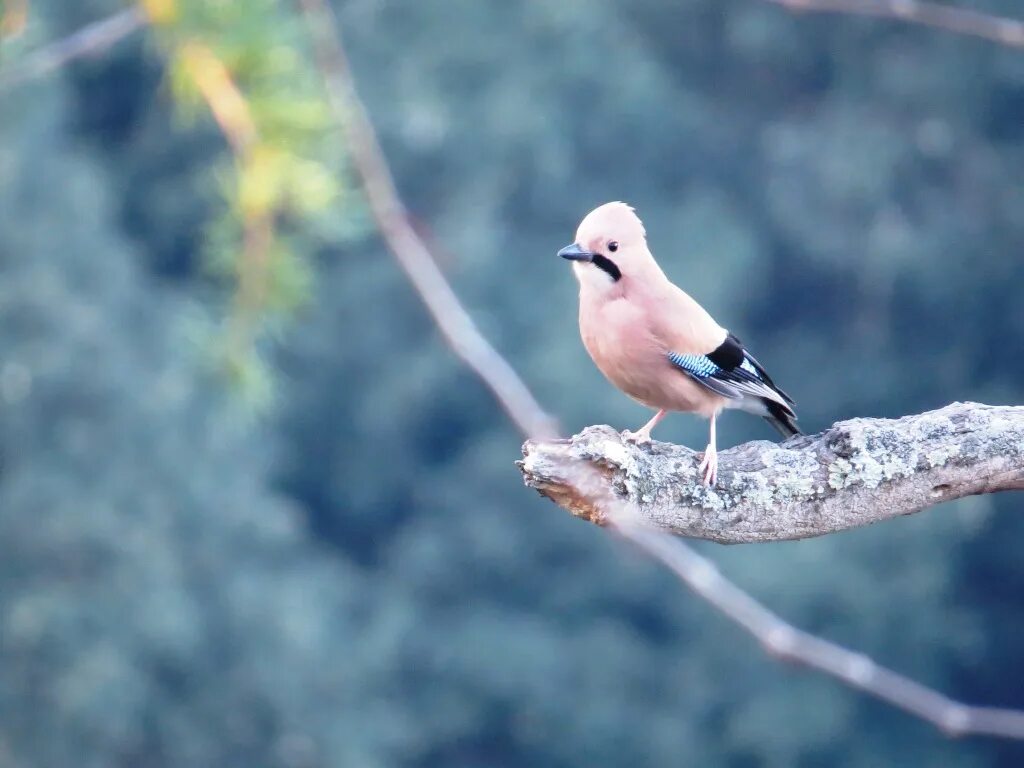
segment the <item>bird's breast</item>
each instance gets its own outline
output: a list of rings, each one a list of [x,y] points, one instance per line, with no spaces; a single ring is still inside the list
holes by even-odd
[[[649,407],[685,411],[693,411],[709,415],[721,407],[720,399],[668,363],[666,343],[656,333],[656,326],[646,314],[642,305],[622,299],[599,303],[580,302],[580,324],[581,336],[585,347],[599,369],[612,383],[630,397]]]

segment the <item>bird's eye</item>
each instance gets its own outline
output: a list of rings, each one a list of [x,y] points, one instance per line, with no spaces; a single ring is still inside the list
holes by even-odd
[[[611,252],[617,252],[619,245],[617,241],[612,241],[608,243],[608,250]]]

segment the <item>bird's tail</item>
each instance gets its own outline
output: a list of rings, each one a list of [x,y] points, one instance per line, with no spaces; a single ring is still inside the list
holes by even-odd
[[[791,409],[775,401],[765,398],[763,401],[767,412],[763,418],[776,429],[784,439],[803,434],[799,428],[795,424],[796,417]]]

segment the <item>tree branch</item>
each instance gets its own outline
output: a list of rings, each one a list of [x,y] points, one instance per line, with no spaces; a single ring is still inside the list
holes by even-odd
[[[968,706],[881,666],[867,657],[792,627],[719,573],[716,567],[687,544],[643,523],[636,507],[619,498],[599,463],[586,460],[575,462],[578,469],[567,489],[574,489],[578,503],[592,510],[593,517],[611,526],[618,534],[667,566],[694,593],[763,644],[767,651],[779,658],[818,671],[933,724],[950,735],[979,734],[1024,740],[1024,711]],[[329,7],[321,0],[297,0],[316,42],[318,64],[338,119],[346,132],[356,171],[361,175],[379,228],[388,246],[428,308],[446,341],[462,362],[492,390],[512,422],[527,435],[549,430],[551,421],[508,362],[481,336],[438,267],[427,245],[410,228],[372,124],[360,100]],[[526,444],[544,446],[572,444],[564,441]],[[499,363],[496,374],[485,366],[488,361]]]
[[[1013,739],[1024,739],[1024,711],[1003,708],[966,705],[881,665],[864,655],[794,627],[764,606],[723,576],[713,563],[682,541],[630,520],[626,509],[612,517],[611,525],[618,533],[667,567],[697,595],[756,639],[768,654],[783,661],[813,670],[866,693],[933,725],[949,736],[981,735]]]
[[[934,28],[957,34],[976,37],[1010,47],[1024,47],[1024,21],[985,13],[980,11],[921,0],[764,0],[794,12],[811,12],[871,16],[896,20]]]
[[[16,69],[0,75],[0,92],[35,78],[49,74],[78,58],[101,55],[123,39],[144,26],[148,20],[144,10],[139,6],[131,6],[95,22],[91,23],[69,35],[29,54]]]
[[[347,57],[338,34],[333,13],[324,0],[296,0],[308,24],[318,66],[324,80],[329,101],[345,137],[346,144],[378,230],[401,268],[412,284],[451,350],[492,393],[511,421],[526,435],[549,437],[558,434],[556,421],[542,407],[514,369],[482,334],[451,288],[426,245],[412,227],[366,109],[353,83]]]
[[[580,465],[598,468],[608,490],[634,508],[640,521],[673,534],[723,543],[765,542],[813,537],[914,513],[944,501],[991,492],[1024,489],[1024,407],[996,407],[970,403],[956,403],[941,409],[896,420],[859,418],[838,423],[819,435],[796,437],[780,445],[761,441],[747,443],[719,453],[719,484],[711,490],[700,484],[697,453],[687,448],[658,442],[643,447],[628,443],[609,426],[591,427],[567,441],[528,441],[523,448],[525,459],[519,463],[525,482],[577,516],[602,525],[609,522],[602,504],[593,503],[593,488],[581,495],[577,481]]]

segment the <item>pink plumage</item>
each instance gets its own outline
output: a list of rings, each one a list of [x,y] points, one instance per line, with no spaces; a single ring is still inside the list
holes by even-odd
[[[580,286],[579,322],[583,343],[600,371],[625,394],[658,412],[638,432],[626,432],[627,438],[640,442],[650,441],[650,432],[668,411],[692,412],[710,419],[710,440],[701,465],[705,484],[714,485],[717,475],[715,421],[722,408],[740,408],[765,417],[786,436],[797,434],[791,399],[774,384],[759,363],[692,298],[668,279],[647,248],[645,228],[631,207],[619,201],[603,205],[588,214],[579,226],[574,243],[558,253],[571,261]]]

